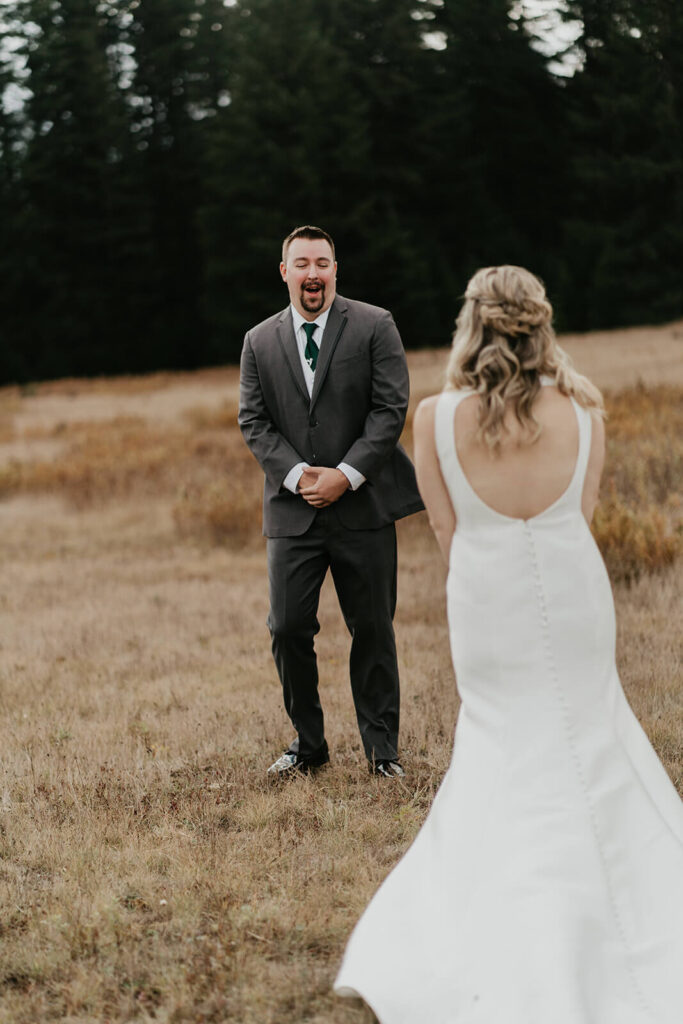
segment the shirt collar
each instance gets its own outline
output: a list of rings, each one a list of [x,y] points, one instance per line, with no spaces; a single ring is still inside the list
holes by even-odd
[[[304,323],[313,323],[317,325],[319,329],[318,339],[321,339],[326,325],[331,306],[317,317],[314,321],[306,321],[291,303],[290,307],[295,335],[297,334]]]

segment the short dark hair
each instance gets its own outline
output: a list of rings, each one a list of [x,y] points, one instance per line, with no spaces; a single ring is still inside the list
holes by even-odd
[[[309,225],[305,225],[296,228],[284,239],[282,249],[282,262],[286,264],[288,251],[291,242],[298,238],[313,239],[323,239],[328,242],[332,251],[333,259],[335,258],[335,247],[332,237],[325,231],[317,226]]]

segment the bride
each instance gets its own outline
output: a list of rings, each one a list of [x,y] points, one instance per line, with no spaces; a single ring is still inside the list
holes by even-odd
[[[679,1024],[683,1018],[683,805],[627,702],[616,671],[614,606],[604,565],[588,528],[597,499],[604,454],[602,403],[598,389],[572,369],[552,330],[552,310],[540,281],[521,267],[482,268],[469,282],[458,321],[443,392],[419,404],[414,427],[418,481],[434,532],[448,566],[447,605],[453,664],[462,701],[451,764],[417,840],[378,891],[352,934],[334,987],[337,994],[362,996],[383,1024]]]

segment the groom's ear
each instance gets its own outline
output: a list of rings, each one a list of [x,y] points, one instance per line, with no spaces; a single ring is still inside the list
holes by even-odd
[[[285,262],[281,262],[279,267],[282,280],[286,282],[287,276],[287,270]]]

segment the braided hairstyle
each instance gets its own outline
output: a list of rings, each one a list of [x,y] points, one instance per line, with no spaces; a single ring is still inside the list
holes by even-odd
[[[446,372],[446,389],[468,389],[481,395],[477,440],[485,441],[491,451],[499,453],[505,429],[504,416],[510,402],[517,419],[526,431],[529,443],[534,443],[542,429],[533,416],[533,404],[540,390],[542,374],[551,377],[562,394],[573,397],[584,407],[602,410],[602,398],[597,388],[573,368],[567,355],[558,344],[552,325],[552,308],[540,280],[524,268],[511,265],[479,269],[469,281],[465,294],[465,301],[457,320],[452,349]]]

